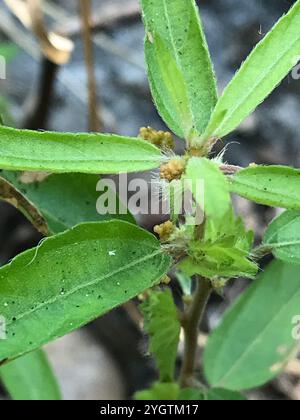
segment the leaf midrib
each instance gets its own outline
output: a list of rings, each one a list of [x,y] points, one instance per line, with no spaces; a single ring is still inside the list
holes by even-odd
[[[144,257],[133,261],[111,272],[106,275],[86,283],[77,286],[64,293],[64,295],[59,294],[35,307],[33,310],[28,310],[16,317],[16,321],[8,321],[7,326],[14,324],[29,315],[31,315],[40,310],[44,308],[61,300],[67,299],[70,296],[86,288],[88,288],[110,278],[115,276],[120,273],[132,268],[139,264],[149,260],[153,258],[158,255],[164,253],[160,248],[152,253],[147,255]]]
[[[84,163],[88,162],[94,164],[100,164],[103,162],[108,163],[106,162],[115,163],[127,163],[155,161],[156,163],[159,159],[159,155],[155,156],[156,155],[150,156],[146,159],[143,156],[125,159],[112,159],[108,157],[99,156],[99,159],[94,160],[87,156],[83,159],[74,158],[74,157],[67,160],[58,158],[52,159],[41,158],[37,159],[31,158],[27,158],[23,156],[9,155],[1,155],[0,160],[5,159],[12,159],[16,160],[18,159],[25,162],[57,162],[65,164]]]
[[[176,45],[173,34],[171,23],[168,12],[167,7],[166,0],[162,0],[164,10],[164,14],[166,19],[169,30],[170,37],[173,50],[175,58],[175,60],[178,66],[182,73],[183,77],[184,85],[185,83],[186,92],[188,92],[187,85],[186,87],[186,82],[179,55],[177,50]],[[189,116],[191,119],[192,125],[195,125],[193,110],[191,109],[191,105],[188,97],[188,104],[187,102],[189,112]],[[184,133],[185,135],[189,135],[189,133]],[[189,129],[191,128],[190,126]]]
[[[230,182],[230,186],[231,184],[234,189],[234,185],[244,186],[252,189],[259,192],[263,192],[266,195],[272,195],[287,198],[288,198],[290,202],[291,195],[285,195],[281,192],[277,192],[276,190],[268,191],[263,190],[265,189],[258,188],[255,184],[251,183],[248,183],[237,179],[233,177]],[[244,194],[240,192],[235,192],[234,190],[231,191],[239,195],[240,195]],[[297,195],[294,197],[291,198],[296,199],[297,199]],[[300,208],[300,204],[298,207]]]
[[[232,366],[227,373],[222,376],[218,381],[216,385],[217,386],[221,386],[225,385],[226,387],[226,381],[224,384],[224,382],[232,373],[233,372],[237,370],[244,360],[260,340],[261,338],[277,319],[281,314],[288,307],[290,303],[295,297],[295,292],[293,291],[291,296],[288,300],[281,308],[277,314],[271,319],[257,336],[254,340],[251,340],[251,344],[249,345],[247,349],[240,357]],[[298,288],[297,294],[299,294],[299,290]]]
[[[296,217],[291,220],[290,221],[279,228],[277,232],[276,229],[267,239],[267,241],[271,241],[272,240],[278,236],[279,236],[280,232],[281,231],[283,230],[284,231],[289,228],[290,225],[294,224],[297,219],[300,219],[300,216],[299,216],[297,217]],[[268,242],[265,243],[268,244]]]

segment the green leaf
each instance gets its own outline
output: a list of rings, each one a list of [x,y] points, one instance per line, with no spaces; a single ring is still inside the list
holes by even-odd
[[[0,126],[4,125],[4,124],[12,126],[14,125],[14,120],[12,116],[9,111],[10,107],[9,101],[5,97],[1,96],[0,99]]]
[[[177,400],[178,394],[179,396],[180,389],[178,384],[173,382],[171,383],[155,383],[150,389],[138,392],[135,395],[135,399],[138,400]]]
[[[244,277],[253,278],[257,274],[258,268],[257,264],[250,260],[250,253],[253,242],[253,232],[247,232],[241,219],[235,219],[231,209],[225,218],[226,224],[225,232],[229,226],[232,232],[223,234],[221,229],[216,233],[214,229],[211,234],[210,229],[206,229],[204,240],[191,240],[189,246],[189,256],[182,261],[178,267],[190,276],[197,274],[211,279],[217,276],[226,278],[239,277]]]
[[[236,219],[233,213],[230,194],[227,181],[225,175],[221,172],[216,163],[205,158],[191,158],[187,165],[184,180],[190,183],[190,188],[197,203],[205,211],[205,217],[203,237],[198,240],[191,240],[189,244],[189,256],[180,263],[179,268],[190,276],[197,274],[210,278],[217,276],[223,276],[227,278],[241,276],[252,277],[256,275],[257,271],[257,265],[248,259],[249,252],[252,245],[253,237],[252,233],[248,233],[240,219]]]
[[[181,389],[177,398],[177,400],[180,400],[201,401],[205,400],[205,395],[203,391],[199,389],[189,388],[183,388],[185,389]]]
[[[3,121],[7,122],[8,126],[13,124],[13,119],[9,111],[9,103],[5,96],[0,96],[0,125],[3,125]],[[1,43],[0,46],[0,59],[1,57],[5,59],[6,63],[8,63],[14,58],[18,51],[18,47],[15,45],[11,43]]]
[[[274,261],[257,280],[228,311],[220,325],[210,336],[204,355],[204,366],[206,376],[211,386],[225,388],[231,390],[242,390],[257,387],[264,384],[279,374],[287,362],[297,351],[299,347],[299,342],[293,335],[293,319],[299,312],[300,291],[299,272],[298,267],[286,264],[279,261]]]
[[[203,391],[199,389],[188,388],[180,389],[179,384],[173,382],[169,383],[164,383],[156,382],[150,389],[138,392],[134,395],[136,400],[166,400],[197,401],[201,401],[205,400],[205,395]]]
[[[9,264],[0,269],[0,302],[1,314],[6,318],[7,339],[0,343],[0,361],[14,358],[41,347],[45,343],[58,338],[116,307],[156,284],[167,271],[170,265],[170,258],[164,254],[158,241],[154,236],[132,224],[122,221],[103,222],[82,224],[69,231],[46,239],[37,247],[18,256]]]
[[[192,294],[192,278],[185,273],[180,271],[176,271],[176,277],[179,284],[182,290],[184,296],[191,296]]]
[[[161,153],[159,149],[144,140],[107,134],[80,134],[45,132],[40,132],[25,130],[21,130],[5,127],[0,127],[0,168],[10,170],[44,171],[55,173],[66,173],[73,172],[99,174],[145,171],[158,167],[161,159]]]
[[[205,158],[191,158],[187,165],[184,179],[191,184],[191,190],[198,205],[204,210],[206,219],[207,221],[212,222],[216,229],[223,227],[224,229],[224,218],[231,208],[231,200],[229,192],[228,185],[225,175],[220,170],[215,162]],[[204,196],[202,195],[202,191],[204,191]]]
[[[155,356],[160,374],[160,378],[161,382],[171,382],[174,378],[174,374],[180,330],[180,321],[179,323],[177,308],[175,304],[170,290],[166,289],[165,291],[154,291],[150,293],[148,300],[141,305],[142,310],[145,318],[145,329],[150,337],[150,352]]]
[[[14,58],[18,51],[18,47],[15,45],[11,43],[1,43],[0,46],[0,56],[4,57],[6,59],[4,60],[10,61]]]
[[[59,388],[45,353],[41,350],[37,350],[13,361],[5,365],[0,368],[0,378],[2,381],[13,400],[22,400],[26,401],[31,400],[60,400],[61,398]]]
[[[264,237],[262,248],[266,247],[271,249],[275,257],[286,262],[300,265],[300,212],[290,210],[283,213],[270,224]]]
[[[208,50],[197,7],[194,0],[171,0],[141,0],[143,15],[146,31],[145,51],[151,90],[158,110],[168,126],[179,136],[188,139],[203,133],[207,125],[217,100],[216,83]]]
[[[260,204],[296,210],[300,210],[300,170],[283,166],[261,166],[255,165],[242,170],[228,180],[230,180],[230,191]]]
[[[206,399],[210,401],[245,401],[246,399],[242,394],[224,389],[216,388],[214,388],[209,390],[207,394]]]
[[[122,219],[135,224],[134,218],[122,206],[117,198],[118,207],[126,214],[106,215],[101,215],[97,213],[96,204],[101,192],[96,192],[96,187],[100,177],[96,175],[82,174],[55,174],[48,177],[44,180],[40,182],[28,183],[23,183],[20,179],[21,174],[16,172],[4,171],[0,174],[15,186],[35,207],[39,209],[48,223],[51,233],[56,234],[73,227],[78,224],[84,222],[100,221],[112,219]]]
[[[258,268],[257,264],[248,259],[248,252],[242,250],[234,247],[232,243],[227,244],[221,241],[215,244],[211,244],[193,243],[190,248],[189,252],[190,256],[185,258],[178,267],[190,276],[197,274],[212,279],[217,276],[226,278],[241,277],[253,278],[257,275]]]
[[[300,36],[299,32],[300,18],[300,1],[298,0],[288,13],[280,20],[258,45],[243,64],[227,88],[218,102],[204,136],[205,140],[211,137],[222,137],[234,130],[273,90],[297,63],[300,55]]]

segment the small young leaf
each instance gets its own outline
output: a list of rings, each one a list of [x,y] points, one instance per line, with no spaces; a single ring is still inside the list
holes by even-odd
[[[46,220],[51,233],[55,234],[71,228],[80,223],[113,219],[121,219],[135,224],[134,218],[125,210],[122,212],[126,214],[104,215],[97,214],[96,204],[101,192],[96,192],[96,186],[100,179],[98,175],[80,174],[54,174],[39,182],[24,184],[20,179],[21,174],[9,171],[4,171],[0,174],[12,184],[37,208],[38,208]],[[121,205],[116,197],[116,206],[122,208]]]
[[[202,134],[207,125],[217,100],[216,85],[214,74],[204,34],[200,20],[197,7],[194,0],[141,0],[143,15],[146,31],[145,51],[151,90],[158,110],[168,126],[179,136],[189,140],[192,136]]]
[[[204,366],[207,379],[213,387],[220,387],[235,391],[253,388],[264,384],[279,374],[289,360],[299,348],[299,342],[292,333],[294,316],[299,313],[300,290],[299,273],[298,267],[286,264],[279,261],[274,261],[257,280],[228,311],[221,324],[210,336],[204,355]]]
[[[253,166],[242,170],[228,180],[230,180],[230,191],[260,204],[296,210],[300,210],[300,170],[283,166]]]
[[[273,90],[297,63],[300,53],[300,36],[299,32],[300,18],[300,0],[298,0],[288,13],[281,19],[257,46],[241,67],[225,91],[217,104],[203,138],[218,137],[222,137],[234,130]]]
[[[15,129],[1,126],[0,131],[0,168],[10,170],[44,171],[54,173],[67,173],[74,172],[95,174],[99,173],[103,174],[144,171],[153,169],[159,166],[161,159],[161,151],[153,145],[143,140],[139,139],[106,134],[81,134],[42,132]]]
[[[145,318],[145,329],[150,337],[150,352],[155,356],[160,374],[160,378],[161,382],[171,382],[174,378],[175,363],[176,361],[180,330],[180,322],[179,322],[177,309],[173,299],[171,291],[168,289],[164,291],[152,291],[147,301],[141,305],[142,310]]]
[[[12,184],[2,177],[0,177],[0,199],[5,201],[9,203],[21,211],[28,219],[39,232],[46,236],[49,234],[49,229],[46,220],[33,203],[28,200],[22,193],[15,188]]]
[[[201,401],[205,400],[205,394],[202,390],[198,389],[188,388],[180,389],[179,384],[171,382],[172,383],[164,383],[156,382],[150,389],[135,393],[135,400],[160,400],[197,401]]]
[[[189,275],[192,276],[196,274],[212,279],[217,276],[226,278],[241,277],[253,278],[257,275],[258,268],[256,264],[248,259],[248,253],[231,245],[220,242],[215,244],[194,244],[194,249],[189,251],[190,256],[185,258],[180,264],[179,268]]]
[[[229,192],[228,185],[225,175],[220,171],[216,163],[206,158],[191,158],[187,165],[184,179],[190,182],[192,191],[197,204],[205,211],[205,216],[207,220],[212,220],[216,228],[223,226],[224,228],[224,218],[230,209],[231,207],[231,200]],[[200,194],[202,191],[202,187],[204,190],[204,197]],[[227,230],[231,230],[229,226]]]
[[[290,210],[285,212],[273,221],[269,226],[264,237],[264,239],[262,247],[270,247],[275,257],[286,262],[300,265],[300,212]]]
[[[252,244],[253,236],[247,232],[241,220],[234,217],[228,185],[225,175],[221,172],[216,163],[204,158],[192,158],[188,163],[185,175],[185,181],[189,180],[194,197],[197,203],[203,208],[205,213],[204,234],[202,240],[191,240],[189,246],[189,256],[181,262],[179,268],[190,276],[197,274],[210,278],[217,276],[223,276],[227,278],[242,276],[253,278],[257,272],[257,265],[248,259],[249,252]],[[198,193],[201,189],[200,181],[204,190],[204,196]]]
[[[216,276],[227,278],[238,277],[244,277],[253,278],[257,274],[258,268],[257,264],[250,260],[249,256],[253,243],[253,232],[247,231],[241,219],[236,219],[231,208],[228,214],[224,218],[226,227],[223,229],[224,233],[219,228],[219,233],[212,229],[212,224],[207,223],[204,240],[200,241],[191,240],[189,248],[189,256],[180,263],[180,268],[186,272],[190,276],[197,274],[208,278],[212,278]],[[230,227],[230,232],[226,232]]]
[[[0,342],[0,361],[15,358],[40,347],[44,344],[66,334],[123,303],[156,284],[167,271],[170,265],[170,258],[164,254],[158,241],[154,236],[132,224],[118,220],[114,221],[82,224],[69,231],[46,239],[36,248],[19,255],[9,264],[0,269],[0,302],[1,314],[6,318],[7,339]]]
[[[163,400],[177,400],[177,399],[179,395],[180,391],[179,385],[176,383],[160,383],[158,382],[153,385],[150,389],[138,392],[135,395],[135,399],[138,400],[158,400],[156,401]]]
[[[13,400],[22,400],[26,401],[31,400],[60,400],[61,398],[59,388],[45,353],[41,350],[37,350],[0,367],[0,379]]]

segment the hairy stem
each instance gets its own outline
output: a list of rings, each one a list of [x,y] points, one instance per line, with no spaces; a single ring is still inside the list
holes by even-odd
[[[238,172],[244,168],[238,166],[225,164],[221,164],[223,165],[220,165],[220,170],[226,175],[233,175],[237,173]]]
[[[182,325],[184,332],[184,353],[182,366],[180,376],[180,385],[183,387],[187,387],[192,386],[195,381],[195,374],[197,362],[197,353],[199,328],[203,315],[212,292],[212,286],[209,280],[198,276],[197,281],[197,287],[191,303],[186,312],[183,316]]]

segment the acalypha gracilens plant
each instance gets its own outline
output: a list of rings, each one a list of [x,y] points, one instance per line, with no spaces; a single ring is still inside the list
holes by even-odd
[[[225,163],[222,154],[212,158],[215,144],[241,124],[296,65],[300,55],[300,0],[277,23],[250,54],[220,97],[217,92],[216,79],[195,0],[140,0],[145,28],[145,54],[150,86],[156,107],[170,131],[185,142],[185,154],[177,156],[173,149],[172,134],[144,127],[137,139],[110,134],[77,134],[27,131],[0,126],[1,197],[17,206],[46,238],[35,248],[21,254],[0,269],[0,307],[2,335],[0,342],[1,379],[14,399],[30,398],[32,394],[49,399],[59,399],[59,392],[41,346],[78,328],[136,296],[142,296],[141,308],[150,342],[150,352],[155,358],[160,377],[151,388],[136,394],[135,399],[200,400],[245,399],[241,392],[265,384],[282,371],[299,346],[300,284],[300,170],[291,167],[251,165],[245,169]],[[129,213],[100,216],[95,213],[97,174],[132,173],[160,168],[160,183],[164,192],[173,191],[169,221],[154,227],[156,236],[140,228]],[[252,284],[232,306],[209,338],[202,359],[203,373],[200,374],[197,346],[200,321],[212,292],[221,293],[228,280],[251,279]],[[261,245],[253,247],[253,232],[247,230],[242,219],[234,213],[231,197],[232,193],[261,204],[286,210],[268,226]],[[178,215],[178,195],[188,186],[192,199],[192,212]],[[47,172],[53,174],[37,184],[22,183],[22,174],[15,171]],[[175,305],[167,275],[170,271],[182,287],[182,303]],[[180,372],[174,371],[181,329],[183,333],[183,352]],[[259,270],[259,259],[271,252],[275,258],[265,269]],[[203,193],[196,187],[201,182]],[[28,388],[28,375],[33,383]]]

